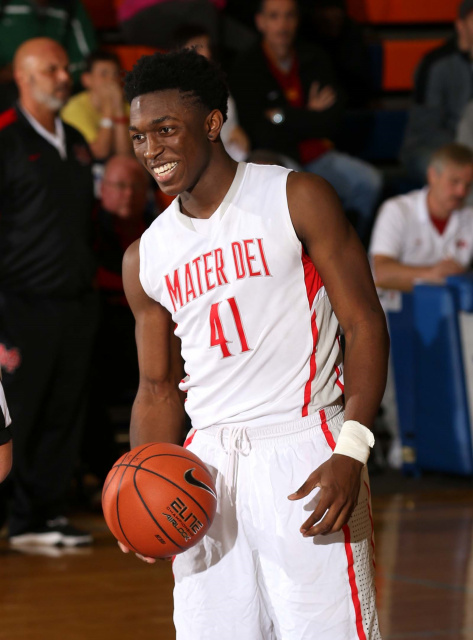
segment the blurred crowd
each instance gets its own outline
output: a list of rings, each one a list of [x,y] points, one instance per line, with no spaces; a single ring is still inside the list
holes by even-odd
[[[92,476],[99,487],[119,451],[116,435],[118,422],[126,422],[138,379],[133,318],[123,293],[121,262],[124,251],[170,203],[133,156],[128,129],[129,109],[122,91],[123,72],[118,54],[98,38],[80,0],[0,0],[0,350],[0,364],[13,423],[14,467],[9,482],[2,486],[1,505],[11,544],[86,544],[91,535],[72,527],[65,516],[71,483]],[[380,289],[409,291],[417,279],[436,281],[469,270],[473,254],[473,210],[467,205],[473,178],[473,0],[463,0],[449,42],[427,55],[419,66],[400,161],[405,168],[409,190],[383,201],[386,195],[382,169],[337,148],[346,112],[370,106],[374,92],[364,31],[349,17],[343,0],[264,0],[253,5],[216,0],[123,0],[118,10],[123,42],[166,50],[187,48],[220,62],[227,74],[230,91],[228,118],[221,135],[225,147],[234,160],[279,165],[320,175],[332,184],[371,258],[374,276]]]

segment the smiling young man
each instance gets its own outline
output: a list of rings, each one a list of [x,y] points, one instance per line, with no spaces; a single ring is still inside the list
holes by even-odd
[[[132,412],[131,445],[161,440],[179,443],[185,413],[177,383],[179,349],[185,363],[185,376],[179,386],[187,395],[186,409],[193,423],[186,445],[204,460],[215,477],[219,499],[217,514],[208,534],[199,545],[176,557],[173,566],[175,581],[175,622],[178,640],[190,637],[209,640],[289,640],[379,640],[375,602],[369,488],[365,465],[373,439],[369,430],[384,390],[388,344],[385,322],[362,248],[332,189],[323,179],[281,168],[233,162],[224,150],[219,134],[226,116],[227,88],[217,68],[193,51],[142,58],[127,78],[126,90],[131,106],[130,129],[136,155],[165,193],[179,196],[126,253],[124,261],[124,287],[135,317],[141,382]],[[338,319],[345,333],[346,351],[343,363]]]

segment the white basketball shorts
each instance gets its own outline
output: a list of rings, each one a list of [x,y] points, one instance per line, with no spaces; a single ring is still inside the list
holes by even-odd
[[[356,640],[380,640],[375,601],[374,570],[374,545],[368,477],[364,468],[358,504],[348,524],[338,533],[304,539],[299,528],[315,508],[318,490],[298,501],[288,501],[287,496],[299,488],[311,472],[330,457],[343,422],[343,411],[337,405],[295,422],[255,428],[228,426],[192,431],[186,445],[207,464],[215,479],[218,496],[217,513],[208,533],[199,544],[174,559],[174,621],[178,640]]]

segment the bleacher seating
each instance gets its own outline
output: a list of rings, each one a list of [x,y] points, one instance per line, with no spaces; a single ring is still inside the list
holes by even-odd
[[[356,21],[367,24],[404,24],[427,23],[449,23],[455,20],[460,0],[347,0],[347,7],[350,14]]]
[[[382,42],[383,52],[383,58],[382,89],[386,91],[404,91],[413,89],[413,81],[415,69],[422,58],[431,50],[441,45],[445,41],[442,39],[423,39],[419,40],[386,40]]]
[[[159,50],[154,48],[145,46],[125,45],[106,45],[106,49],[114,52],[119,57],[122,67],[126,71],[130,71],[139,58],[145,55],[151,55]]]

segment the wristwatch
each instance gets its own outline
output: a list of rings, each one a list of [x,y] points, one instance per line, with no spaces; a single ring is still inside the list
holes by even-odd
[[[112,119],[107,117],[102,117],[99,123],[99,125],[100,127],[110,129],[108,128],[112,128],[114,123]]]
[[[277,125],[282,123],[285,119],[285,115],[283,111],[281,110],[274,113],[271,118],[272,123]]]

